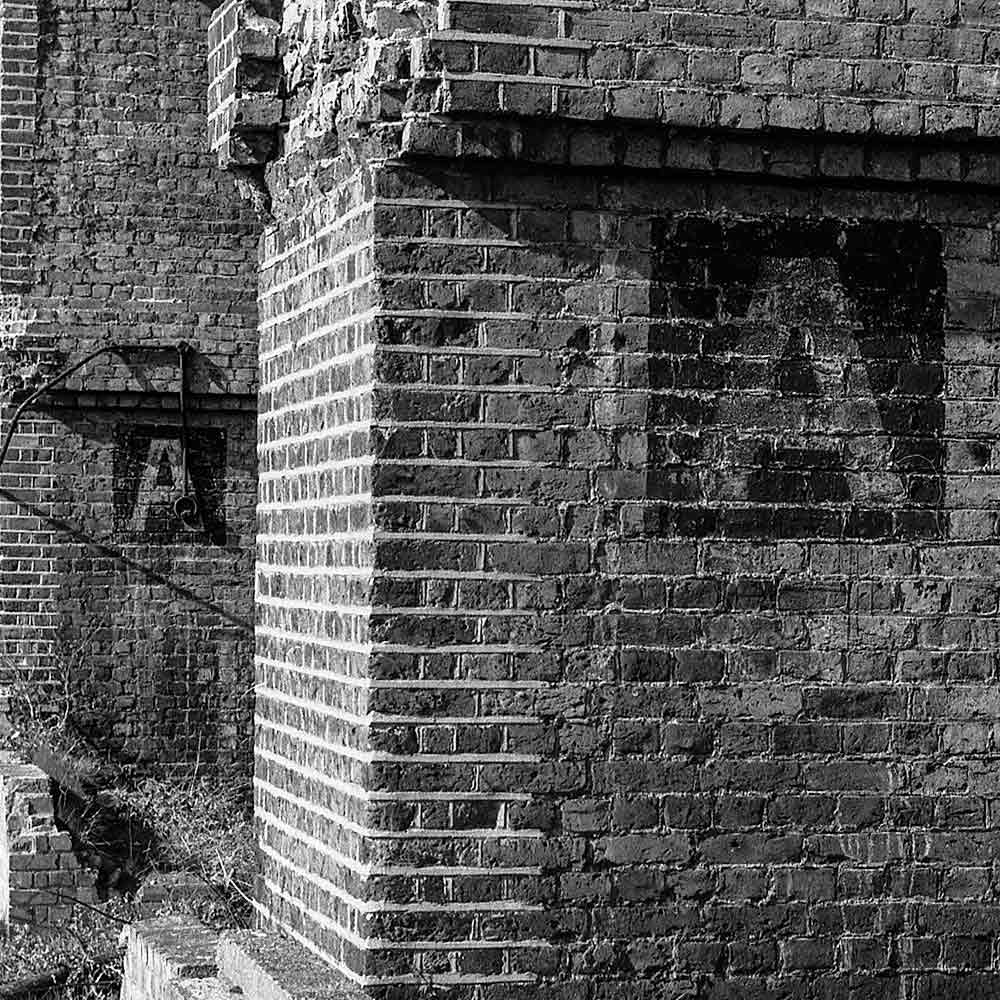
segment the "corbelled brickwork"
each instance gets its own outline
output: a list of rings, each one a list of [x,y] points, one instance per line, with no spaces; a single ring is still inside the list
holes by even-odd
[[[215,10],[209,28],[209,129],[212,148],[218,152],[222,166],[265,163],[276,152],[276,132],[283,115],[282,78],[278,49],[280,26],[273,18],[267,18],[240,0],[228,0]]]
[[[791,0],[649,5],[552,0],[529,4],[499,0],[442,0],[439,30],[430,33],[422,47],[421,75],[437,84],[430,109],[448,113],[550,115],[595,120],[609,118],[659,121],[666,125],[745,129],[792,129],[837,134],[878,134],[906,136],[976,135],[996,138],[1000,123],[994,104],[998,86],[996,67],[997,23],[995,6],[986,2],[879,0]]]
[[[142,0],[135,4],[70,1],[2,4],[2,168],[4,324],[0,336],[5,404],[97,347],[115,347],[41,399],[25,418],[0,473],[0,679],[30,692],[43,679],[64,678],[70,719],[84,734],[128,759],[167,764],[238,764],[248,758],[252,647],[252,573],[256,372],[255,245],[260,225],[210,151],[205,116],[209,10],[196,0]],[[185,483],[179,407],[181,341],[185,341],[189,482]],[[197,498],[198,515],[182,523],[172,506],[185,493]]]

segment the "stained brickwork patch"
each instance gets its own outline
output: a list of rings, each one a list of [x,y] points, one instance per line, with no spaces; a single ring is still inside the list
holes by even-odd
[[[225,499],[226,438],[222,429],[193,429],[187,432],[185,448],[179,427],[120,424],[117,429],[114,455],[115,537],[118,541],[163,544],[185,539],[190,543],[226,544]],[[185,520],[178,516],[176,506],[178,499],[189,494],[195,498],[197,509],[194,516]],[[185,484],[185,449],[188,480]]]
[[[674,501],[650,512],[686,534],[728,537],[937,538],[948,530],[939,512],[944,503],[944,298],[946,282],[939,231],[914,223],[764,222],[728,221],[690,217],[652,222],[651,312],[666,321],[650,328],[650,419],[682,427],[663,436],[651,428],[648,498]],[[696,470],[707,459],[729,470],[728,497],[742,503],[720,510]],[[724,441],[711,428],[730,413],[767,433]]]

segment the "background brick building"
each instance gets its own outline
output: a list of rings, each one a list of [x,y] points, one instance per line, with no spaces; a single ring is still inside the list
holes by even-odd
[[[49,677],[64,680],[73,721],[83,732],[125,759],[171,763],[245,760],[249,743],[252,631],[252,572],[256,361],[254,247],[259,225],[209,153],[204,115],[208,10],[195,0],[142,0],[128,4],[69,0],[57,3],[0,3],[2,72],[0,272],[5,391],[31,388],[99,346],[117,346],[45,396],[26,414],[0,476],[0,681],[30,689]],[[190,343],[187,374],[190,489],[199,499],[200,516],[185,526],[172,514],[173,501],[184,492],[180,440],[178,342]]]

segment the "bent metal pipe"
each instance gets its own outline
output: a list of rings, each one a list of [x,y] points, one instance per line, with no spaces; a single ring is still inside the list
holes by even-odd
[[[197,514],[198,508],[197,501],[191,489],[188,468],[187,416],[186,407],[186,383],[187,355],[192,349],[187,342],[181,341],[176,346],[180,376],[179,395],[179,405],[181,425],[181,442],[183,469],[183,494],[174,502],[174,512],[179,519],[185,522],[192,520]],[[36,400],[100,356],[111,353],[121,353],[129,348],[118,344],[108,344],[94,350],[57,374],[27,396],[16,408],[0,446],[0,470],[3,465],[22,416]]]

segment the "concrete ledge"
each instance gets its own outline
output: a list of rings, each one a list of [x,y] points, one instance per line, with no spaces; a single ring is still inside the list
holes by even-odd
[[[210,979],[217,973],[216,952],[219,936],[195,918],[172,916],[151,919],[130,925],[123,934],[126,951],[121,1000],[179,1000],[174,988],[180,981]]]
[[[359,1000],[365,995],[359,988],[338,978],[337,973],[294,942],[270,933],[258,931],[232,931],[222,933],[218,948],[219,974],[242,990],[245,996],[254,1000]]]
[[[170,984],[168,991],[169,1000],[229,1000],[240,995],[230,983],[216,977],[201,979],[190,979],[180,980]]]
[[[193,917],[172,916],[145,920],[129,926],[122,935],[126,947],[124,976],[120,1000],[226,1000],[236,994],[251,1000],[362,1000],[363,992],[351,984],[338,980],[338,974],[298,945],[276,935],[259,931],[225,931],[221,936]]]

